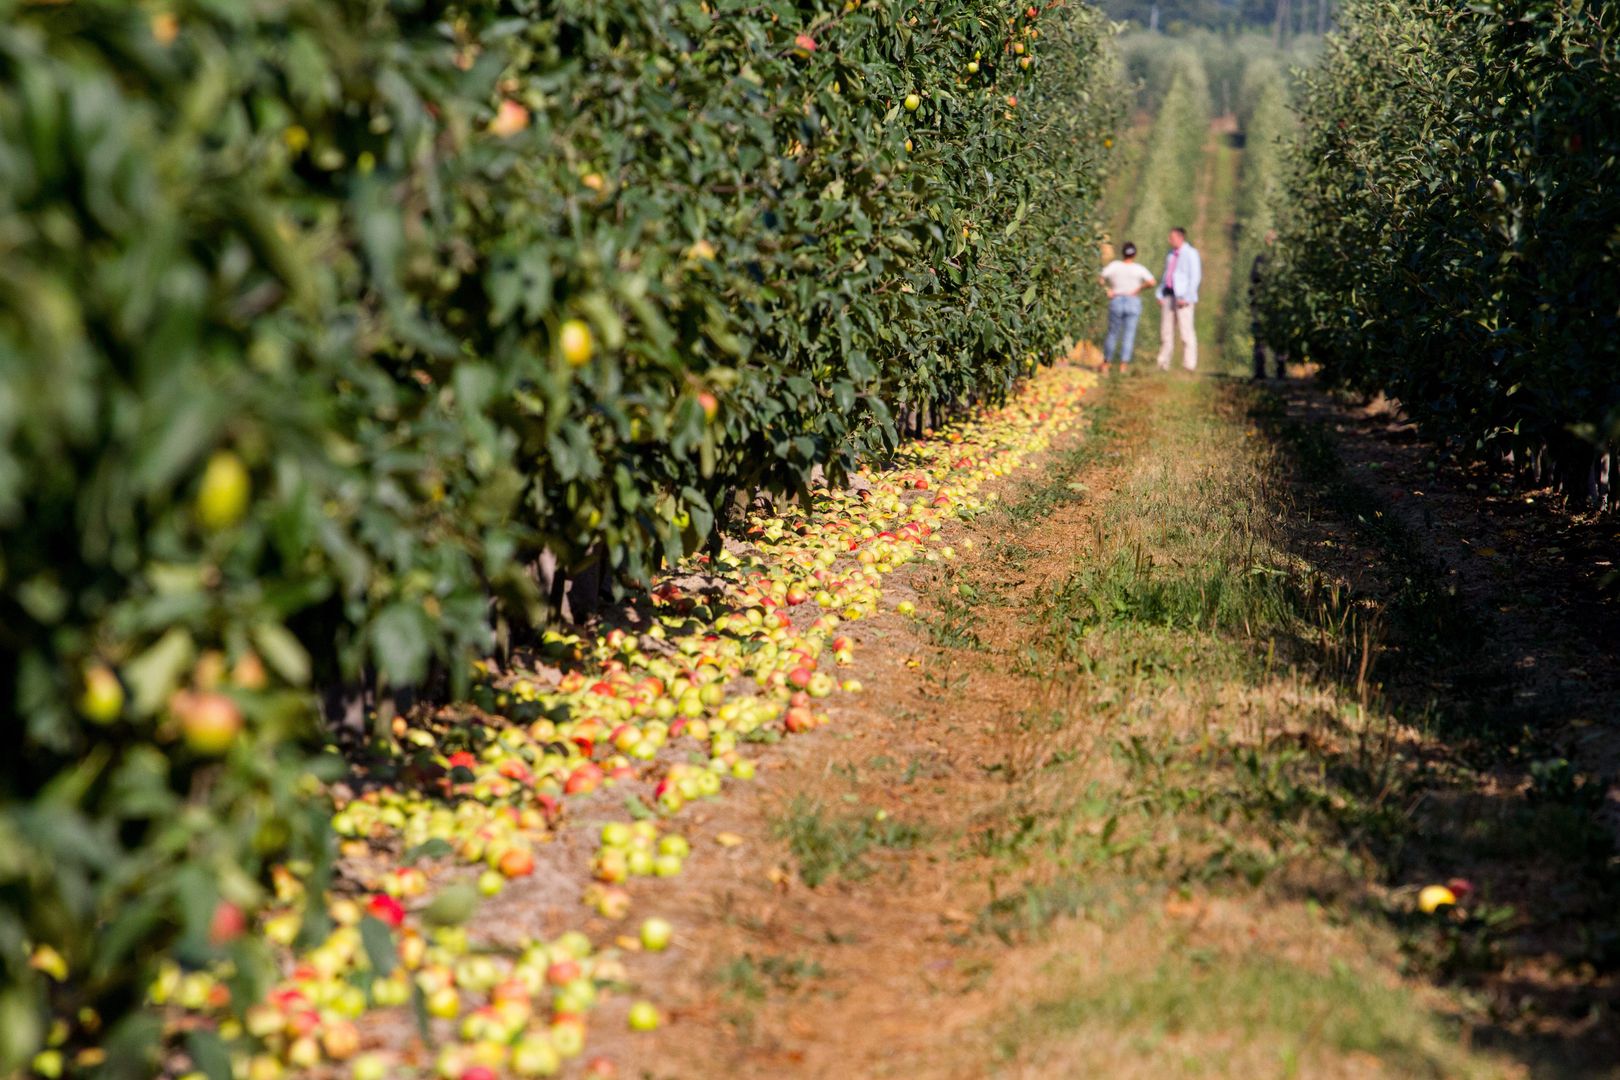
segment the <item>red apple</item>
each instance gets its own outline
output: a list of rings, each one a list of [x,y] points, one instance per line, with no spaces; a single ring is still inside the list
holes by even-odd
[[[220,901],[216,906],[211,920],[209,938],[211,943],[217,947],[229,943],[241,935],[246,927],[246,917],[238,906],[227,901]]]
[[[489,124],[489,131],[498,137],[505,138],[516,134],[526,129],[530,122],[530,111],[521,104],[510,99],[503,99],[498,108],[496,116]]]
[[[523,848],[514,848],[503,854],[499,860],[498,867],[499,871],[508,878],[524,877],[532,874],[535,867],[534,858],[528,850]]]
[[[373,895],[367,902],[367,912],[391,927],[400,927],[404,920],[405,912],[403,906],[397,899],[382,893]]]
[[[226,752],[235,741],[240,733],[243,721],[240,709],[230,697],[216,692],[183,692],[175,696],[172,709],[180,724],[182,735],[188,747],[197,754],[207,756],[219,756]]]

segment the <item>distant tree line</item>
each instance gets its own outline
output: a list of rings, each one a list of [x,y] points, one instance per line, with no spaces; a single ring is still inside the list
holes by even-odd
[[[1172,32],[1190,28],[1231,29],[1264,27],[1270,31],[1277,45],[1297,35],[1325,33],[1332,25],[1339,0],[1100,0],[1100,7],[1114,20],[1130,22],[1146,28]]]

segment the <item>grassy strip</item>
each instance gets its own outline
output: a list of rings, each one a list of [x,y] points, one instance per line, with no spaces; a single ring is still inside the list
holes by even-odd
[[[866,813],[831,814],[820,799],[796,798],[785,813],[773,823],[773,833],[786,841],[798,864],[800,878],[812,888],[834,877],[860,881],[875,871],[867,857],[875,850],[908,850],[917,846],[926,838],[925,830],[915,824],[891,818],[882,810]]]
[[[1084,489],[1075,487],[1075,477],[1083,468],[1118,451],[1122,421],[1115,395],[1106,393],[1088,413],[1089,429],[1080,444],[1061,452],[1046,469],[1044,478],[1021,489],[1016,499],[1010,501],[1003,511],[1009,523],[1015,526],[1030,526],[1046,518],[1061,505],[1082,500],[1085,496]]]
[[[1208,193],[1199,203],[1199,215],[1193,226],[1193,241],[1203,254],[1205,281],[1202,293],[1207,299],[1196,307],[1197,332],[1209,364],[1216,362],[1212,346],[1225,341],[1231,287],[1239,278],[1240,269],[1236,264],[1234,221],[1230,217],[1230,208],[1234,206],[1242,155],[1223,131],[1211,130],[1206,146],[1205,167],[1201,188]]]
[[[1367,1054],[1404,1076],[1495,1075],[1499,1063],[1467,1048],[1450,1008],[1397,976],[1399,969],[1454,974],[1490,956],[1510,915],[1482,902],[1451,919],[1419,915],[1401,876],[1427,838],[1412,808],[1435,782],[1419,762],[1433,749],[1431,731],[1382,697],[1372,677],[1381,639],[1435,659],[1441,636],[1412,632],[1454,620],[1453,598],[1421,590],[1421,553],[1381,523],[1365,537],[1405,586],[1386,599],[1359,595],[1291,549],[1289,473],[1325,476],[1327,447],[1290,443],[1292,461],[1253,426],[1259,400],[1203,380],[1132,381],[1113,390],[1152,412],[1153,441],[1140,447],[1123,484],[1100,508],[1095,549],[1037,604],[1023,669],[1073,684],[1064,708],[1022,717],[1007,758],[1023,765],[1003,804],[970,843],[996,866],[998,896],[980,912],[979,928],[1010,942],[1045,940],[1059,921],[1087,945],[1083,960],[1063,965],[1037,1005],[1016,1012],[1001,1034],[1002,1054],[1026,1066],[1077,1055],[1112,1076],[1199,1064],[1205,1073],[1258,1068],[1262,1074],[1336,1075]],[[1058,478],[1006,510],[1010,518],[1042,513]]]
[[[1177,1062],[1176,1075],[1237,1076],[1260,1064],[1260,1075],[1314,1075],[1303,1066],[1318,1059],[1319,1046],[1348,1061],[1375,1059],[1404,1077],[1468,1076],[1473,1071],[1464,1063],[1455,1073],[1446,1065],[1454,1051],[1421,1012],[1410,1011],[1401,995],[1389,993],[1340,965],[1320,973],[1280,967],[1265,960],[1233,957],[1217,962],[1164,965],[1119,981],[1078,973],[1085,991],[1043,1003],[1018,1016],[1009,1030],[1010,1042],[1064,1029],[1129,1030],[1143,1057]],[[1194,1052],[1177,1052],[1178,1042],[1199,1046]],[[1215,1034],[1226,1034],[1225,1045],[1213,1045]]]

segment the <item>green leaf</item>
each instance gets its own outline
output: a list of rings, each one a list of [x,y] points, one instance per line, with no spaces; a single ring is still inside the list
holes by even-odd
[[[263,658],[275,672],[290,684],[296,686],[308,685],[311,675],[311,665],[309,656],[295,636],[279,623],[262,623],[255,626],[251,632],[253,640]]]
[[[233,1080],[230,1057],[224,1043],[215,1031],[200,1028],[192,1031],[187,1038],[187,1048],[195,1066],[211,1080]]]
[[[379,919],[369,914],[362,917],[359,926],[361,939],[372,968],[379,976],[386,977],[392,973],[398,961],[398,950],[391,929]]]
[[[425,673],[428,659],[431,653],[430,631],[420,606],[400,601],[384,609],[376,618],[371,629],[374,659],[379,669],[389,681],[397,685],[407,686],[415,684]]]
[[[179,686],[195,657],[195,647],[190,634],[182,628],[176,627],[171,629],[143,653],[124,667],[123,676],[131,691],[131,708],[138,716],[151,716],[160,709]]]
[[[422,920],[430,926],[459,926],[472,916],[478,902],[478,892],[470,883],[457,882],[444,886],[422,912]]]
[[[20,1069],[39,1047],[44,1035],[40,1009],[37,1005],[38,977],[29,971],[17,984],[0,991],[0,1068],[11,1070]]]
[[[450,843],[441,837],[432,837],[406,850],[402,857],[401,862],[408,865],[427,860],[445,857],[453,853],[454,849]]]
[[[413,979],[411,985],[411,1008],[418,1035],[429,1048],[436,1046],[429,1013],[426,1006],[425,997],[420,985]]]

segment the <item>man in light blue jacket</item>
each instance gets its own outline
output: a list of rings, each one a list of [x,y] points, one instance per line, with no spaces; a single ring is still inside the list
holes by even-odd
[[[1194,317],[1201,277],[1201,258],[1197,250],[1187,241],[1185,228],[1175,227],[1169,234],[1170,249],[1158,293],[1161,309],[1161,342],[1156,364],[1162,370],[1169,370],[1175,336],[1179,333],[1183,346],[1183,366],[1190,372],[1197,367],[1197,346]]]

